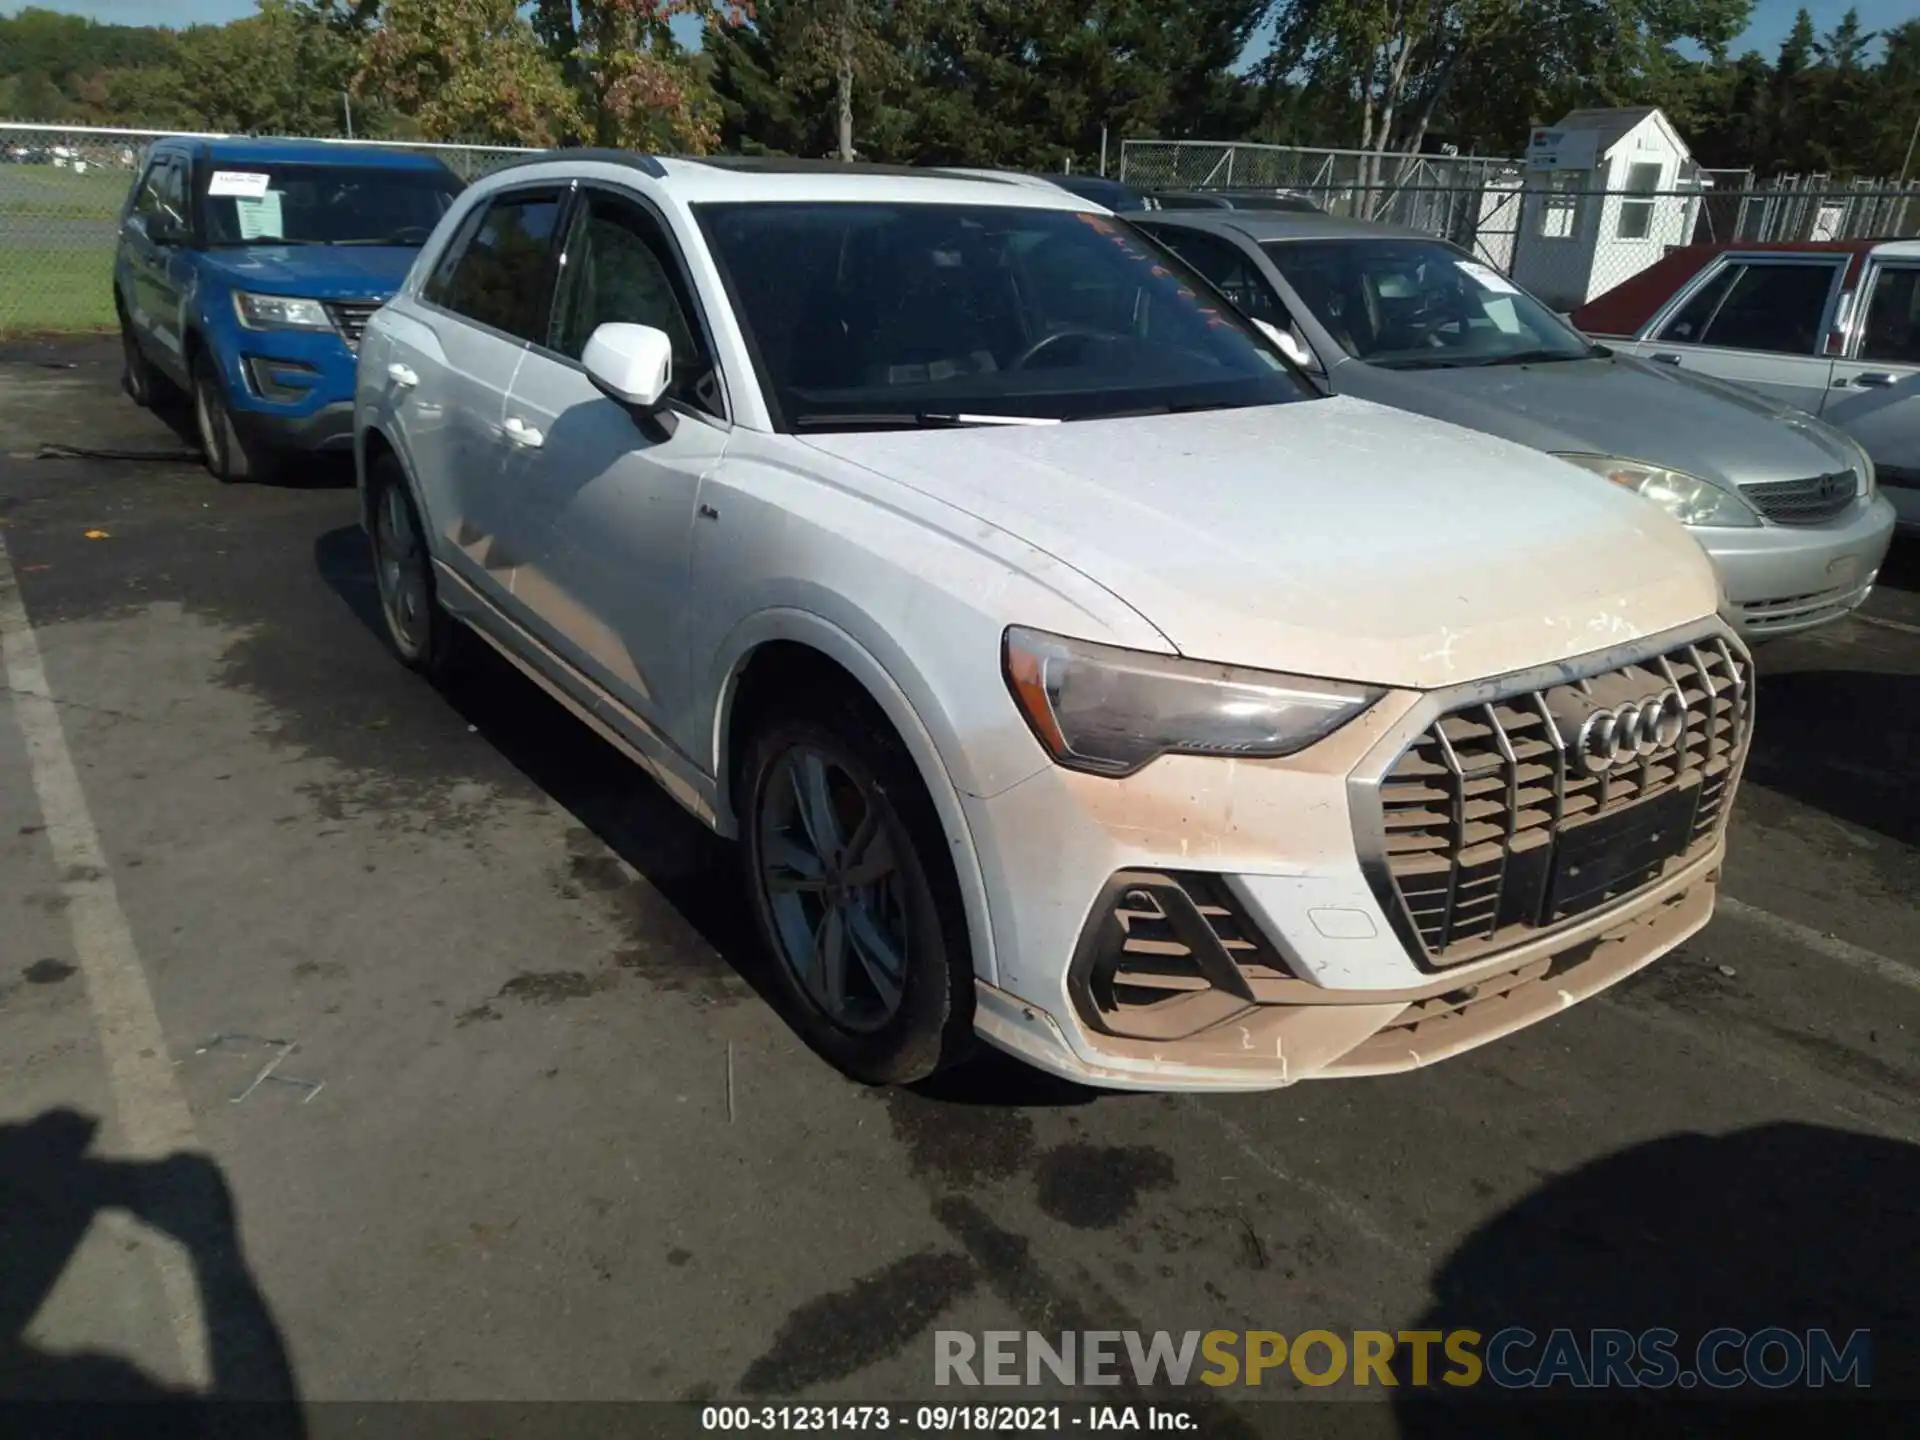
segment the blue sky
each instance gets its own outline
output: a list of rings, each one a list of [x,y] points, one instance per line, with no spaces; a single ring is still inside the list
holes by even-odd
[[[253,12],[255,0],[40,0],[42,7],[118,23],[180,26],[198,22],[220,23]],[[1735,46],[1735,52],[1754,47],[1770,54],[1788,31],[1802,0],[1756,0],[1751,27]],[[1915,16],[1915,0],[1850,0],[1866,28],[1879,30]],[[1824,30],[1836,23],[1849,7],[1849,0],[1806,0],[1817,30]],[[0,0],[0,13],[9,13],[21,7],[12,0]]]

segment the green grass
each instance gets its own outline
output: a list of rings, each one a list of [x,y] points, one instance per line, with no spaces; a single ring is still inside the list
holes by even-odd
[[[0,335],[105,330],[116,325],[112,299],[113,251],[109,248],[80,247],[53,249],[0,249]]]
[[[113,219],[128,192],[132,173],[123,169],[91,169],[83,175],[49,166],[0,166],[0,225],[10,216],[59,217]]]

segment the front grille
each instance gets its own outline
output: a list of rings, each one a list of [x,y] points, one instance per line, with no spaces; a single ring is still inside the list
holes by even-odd
[[[379,307],[381,302],[375,301],[325,301],[325,307],[334,325],[350,349],[356,352],[368,320]]]
[[[1450,965],[1477,959],[1636,891],[1711,842],[1724,818],[1726,800],[1748,735],[1751,689],[1747,660],[1715,637],[1612,672],[1467,708],[1442,716],[1405,750],[1378,787],[1386,863],[1399,901],[1431,964]],[[1573,752],[1567,718],[1657,695],[1671,687],[1679,690],[1685,713],[1677,737],[1601,774],[1589,774]]]
[[[1764,517],[1779,524],[1802,526],[1823,523],[1841,514],[1854,502],[1858,489],[1858,478],[1852,470],[1797,479],[1741,485],[1740,492]]]

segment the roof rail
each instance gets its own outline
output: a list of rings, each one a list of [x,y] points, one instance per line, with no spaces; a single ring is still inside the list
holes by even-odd
[[[977,170],[870,162],[844,162],[832,157],[795,157],[763,154],[747,155],[714,154],[674,157],[687,163],[736,172],[774,174],[875,175],[907,177],[962,178],[1001,183],[1022,183],[1018,180]]]
[[[559,160],[587,161],[622,165],[636,169],[653,178],[665,178],[666,171],[655,156],[643,152],[601,147],[558,147],[520,156],[496,167],[491,173],[499,173],[504,170]]]

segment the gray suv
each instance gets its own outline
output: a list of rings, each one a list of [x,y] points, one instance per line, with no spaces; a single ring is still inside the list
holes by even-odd
[[[1222,213],[1134,216],[1135,222],[1198,270],[1249,316],[1270,325],[1289,351],[1331,390],[1434,416],[1537,448],[1635,491],[1685,523],[1717,564],[1734,617],[1756,639],[1804,630],[1839,619],[1866,600],[1887,551],[1895,523],[1893,506],[1877,490],[1872,461],[1853,438],[1796,409],[1725,382],[1625,355],[1590,341],[1499,272],[1455,246],[1415,231],[1334,217]]]

